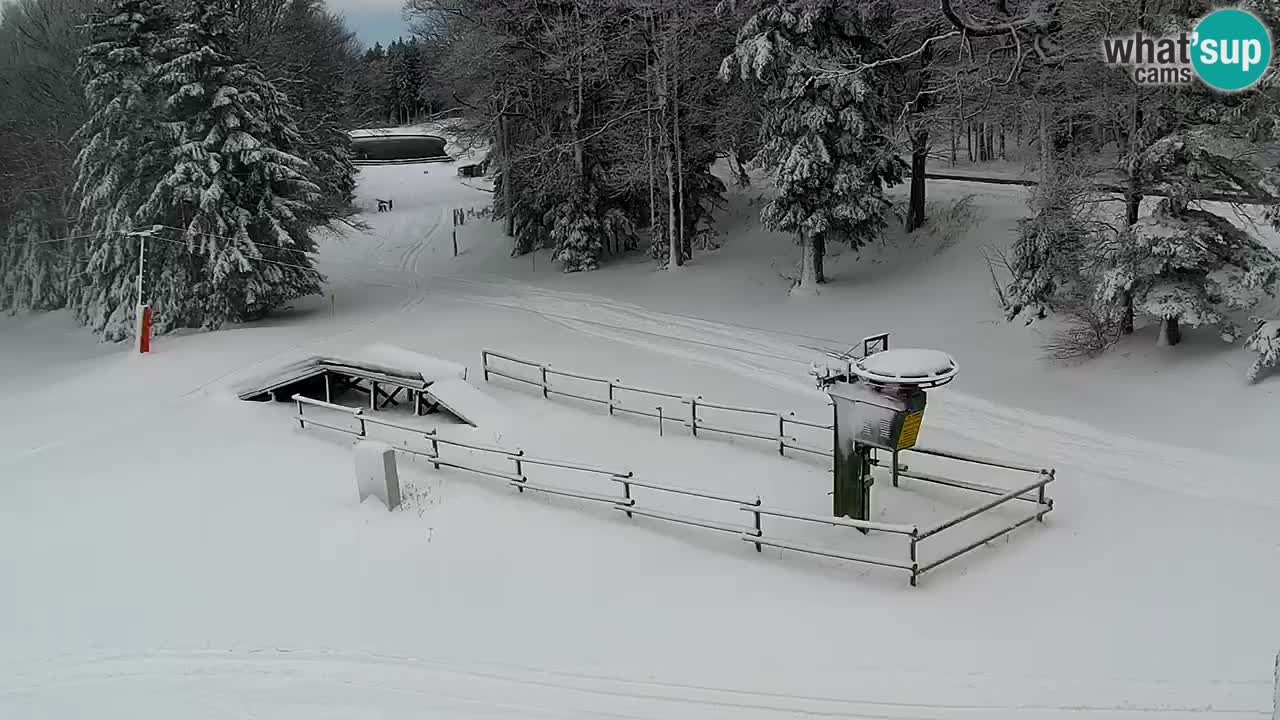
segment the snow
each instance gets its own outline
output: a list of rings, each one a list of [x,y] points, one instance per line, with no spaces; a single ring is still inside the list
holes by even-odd
[[[484,392],[472,386],[460,378],[450,377],[432,382],[427,392],[445,408],[468,424],[495,434],[495,439],[505,431],[510,434],[507,420],[511,414],[499,402]]]
[[[387,343],[378,343],[358,350],[354,355],[362,362],[372,362],[394,367],[407,368],[421,376],[423,380],[430,384],[449,379],[464,378],[468,372],[465,365],[426,355]]]
[[[243,399],[249,399],[263,393],[266,389],[295,381],[312,375],[323,366],[332,366],[362,369],[402,380],[406,383],[417,385],[422,384],[422,378],[416,370],[330,355],[309,355],[298,359],[293,359],[266,373],[256,375],[237,384],[234,389],[237,395]]]
[[[339,355],[333,352],[314,355],[309,354],[288,361],[270,371],[242,380],[235,388],[237,395],[254,394],[263,388],[309,374],[312,370],[321,365],[362,368],[369,371],[401,379],[411,383],[428,385],[441,380],[465,377],[467,368],[460,364],[427,356],[384,343],[379,343],[356,349],[348,354]]]
[[[482,205],[487,194],[461,185],[448,165],[373,167],[361,172],[361,202],[396,192],[396,211],[362,216],[370,231],[323,239],[318,258],[330,292],[263,323],[156,339],[148,356],[74,336],[64,315],[0,317],[0,392],[11,409],[0,424],[0,618],[0,718],[199,718],[796,718],[1266,718],[1273,698],[1273,661],[1280,642],[1280,550],[1276,380],[1245,386],[1241,373],[1255,355],[1191,328],[1175,352],[1157,352],[1150,326],[1097,362],[1065,369],[1037,360],[1038,330],[1000,321],[981,248],[1009,234],[1025,208],[1022,188],[931,183],[932,200],[977,193],[978,226],[945,249],[906,237],[827,259],[829,283],[815,299],[786,295],[797,249],[786,237],[757,230],[753,189],[732,196],[720,226],[726,245],[669,276],[638,257],[610,258],[598,272],[564,276],[545,253],[514,261],[498,227],[478,221],[459,228],[459,258],[449,248],[449,209]],[[478,385],[481,347],[632,384],[824,419],[827,401],[804,372],[810,363],[885,327],[893,345],[937,347],[964,361],[965,373],[931,397],[920,443],[1057,469],[1052,515],[944,566],[912,590],[901,573],[751,546],[733,535],[625,515],[595,503],[514,490],[506,483],[398,457],[404,506],[392,513],[353,496],[351,440],[319,428],[299,429],[288,404],[241,403],[232,392],[240,381],[302,355],[351,355],[383,341],[465,366]],[[821,516],[829,512],[831,481],[824,460],[780,457],[767,442],[690,434],[572,400],[544,400],[537,389],[496,378],[482,387],[507,414],[501,443],[536,455],[634,471],[638,478]],[[905,483],[897,492],[877,480],[872,521],[927,523],[975,506],[972,495]],[[765,518],[765,534],[845,554],[899,557],[901,538]],[[739,526],[745,512],[635,488],[637,506]],[[605,479],[528,466],[529,482],[607,495],[619,489]],[[922,550],[940,554],[989,529],[978,523],[964,537],[928,539]],[[973,471],[956,478],[1017,488],[1019,474]],[[911,464],[936,475],[952,471],[921,456]]]
[[[873,354],[857,363],[859,367],[874,375],[893,378],[921,378],[938,376],[954,370],[957,364],[947,353],[934,350],[910,348],[897,348]]]

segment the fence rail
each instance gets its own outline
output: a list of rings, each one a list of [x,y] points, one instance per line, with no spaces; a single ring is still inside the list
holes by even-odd
[[[993,496],[997,499],[960,514],[922,532],[918,527],[766,510],[743,502],[742,509],[754,512],[754,533],[743,539],[758,539],[757,552],[763,545],[860,562],[869,562],[864,557],[831,552],[764,538],[760,528],[762,516],[767,516],[904,535],[909,538],[909,564],[886,560],[871,563],[910,570],[912,586],[916,585],[920,575],[1034,520],[1041,521],[1053,508],[1053,501],[1046,496],[1045,487],[1054,480],[1054,471],[981,456],[916,446],[903,451],[982,466],[1036,474],[1038,481],[1014,491],[994,486],[956,480],[873,459],[873,465],[892,468],[896,477],[903,477]],[[832,432],[833,424],[797,418],[795,414],[707,401],[698,395],[688,395],[624,384],[620,381],[572,371],[556,369],[547,364],[484,348],[482,352],[483,375],[487,382],[491,374],[541,388],[544,396],[559,395],[605,405],[610,415],[621,412],[657,419],[660,433],[665,422],[675,422],[689,429],[694,437],[701,431],[757,439],[776,444],[781,456],[789,449],[828,458],[834,457],[833,450],[806,445],[787,433],[790,426]],[[1013,500],[1036,504],[1034,514],[1002,527],[984,538],[923,566],[918,561],[919,543]],[[777,419],[776,434],[769,434],[710,424],[698,416],[699,409]],[[666,415],[660,405],[653,412],[623,405],[616,395],[619,391],[643,394],[652,397],[677,400],[689,408],[685,417]],[[606,397],[602,398],[556,388],[549,382],[556,376],[605,385]],[[538,371],[537,380],[492,366],[491,357]],[[864,339],[864,354],[887,349],[889,336],[885,333]],[[633,507],[628,515],[640,513]]]
[[[1055,480],[1053,471],[978,456],[918,447],[906,451],[985,466],[1037,474],[1037,481],[1015,490],[954,480],[914,470],[904,464],[891,466],[899,476],[994,496],[993,500],[963,512],[923,531],[917,526],[823,516],[763,507],[761,499],[748,500],[637,479],[632,472],[576,462],[526,456],[523,450],[441,438],[434,430],[425,430],[363,415],[362,410],[295,395],[299,426],[315,425],[358,437],[367,437],[368,424],[407,432],[431,442],[431,453],[395,445],[397,451],[428,458],[434,467],[449,467],[505,481],[514,488],[607,504],[631,518],[637,516],[738,535],[742,540],[753,543],[758,553],[765,547],[907,571],[914,587],[921,575],[1035,520],[1040,521],[1054,508],[1044,489]],[[789,449],[831,458],[832,450],[806,446],[786,434],[789,425],[832,432],[832,424],[799,419],[789,413],[705,401],[700,397],[629,385],[602,377],[554,369],[549,366],[487,349],[483,351],[484,378],[495,375],[541,388],[545,397],[555,394],[604,405],[610,414],[622,412],[658,419],[660,433],[664,422],[679,422],[696,436],[699,430],[764,440],[778,445],[780,455]],[[907,559],[895,559],[840,552],[765,534],[762,524],[765,517],[906,536]],[[918,544],[1014,500],[1036,504],[1035,511],[929,563],[920,564]],[[750,527],[639,505],[632,491],[637,488],[731,506],[752,515]],[[588,474],[622,485],[622,497],[530,482],[524,471],[530,465]],[[711,425],[698,417],[698,409],[777,418],[777,435]],[[512,473],[440,458],[440,446],[456,447],[494,455],[514,464]],[[625,406],[615,393],[622,391],[675,400],[689,407],[688,417],[666,415],[660,405],[653,412]],[[599,398],[552,387],[548,379],[555,376],[606,385],[607,397]],[[359,424],[359,430],[329,424],[304,415],[304,406],[347,414]],[[498,358],[537,370],[540,379],[536,380],[493,368],[489,358]],[[875,458],[872,463],[883,468],[887,464]]]
[[[1035,492],[1036,496],[1031,500],[1036,506],[1035,512],[998,529],[969,544],[925,565],[914,568],[911,581],[914,586],[919,576],[1033,521],[1043,522],[1044,516],[1053,510],[1053,500],[1047,497],[1046,487],[1055,480],[1055,470],[1035,470],[1040,477],[1037,481],[1021,488],[1003,492],[996,499],[961,513],[925,531],[913,534],[911,554],[914,562],[917,555],[916,547],[918,543],[972,519],[990,510],[1015,500],[1027,500],[1026,493]],[[983,463],[977,460],[968,460],[1012,469],[1007,464]],[[996,488],[985,487],[979,492],[989,492]]]
[[[831,424],[797,418],[794,413],[783,413],[769,409],[745,407],[707,401],[699,395],[690,395],[626,384],[619,380],[554,368],[550,365],[485,348],[482,352],[482,368],[485,381],[492,375],[541,388],[544,397],[556,395],[606,406],[608,414],[622,413],[657,419],[660,433],[664,423],[675,423],[688,429],[695,436],[702,431],[766,441],[776,446],[780,455],[785,455],[788,449],[832,458],[833,450],[820,450],[804,445],[789,432],[790,426],[827,431],[833,430]],[[709,423],[698,414],[701,409],[776,419],[776,428],[774,432],[754,431]],[[666,400],[675,400],[688,408],[682,416],[668,413],[660,406],[650,409],[633,406],[618,397],[619,392],[633,393]],[[556,387],[550,382],[556,376],[605,386],[603,396],[591,395]],[[521,375],[512,370],[494,367],[491,358],[498,358],[538,373],[537,378]]]
[[[361,409],[314,400],[295,394],[298,410],[297,419],[304,428],[310,425],[331,429],[361,438],[368,437],[366,423],[405,432],[431,442],[431,453],[397,444],[392,446],[396,451],[427,458],[434,467],[452,468],[503,481],[522,492],[527,490],[606,504],[630,517],[641,516],[665,522],[732,534],[755,544],[758,553],[767,546],[805,554],[912,571],[914,584],[914,560],[908,561],[844,553],[818,548],[765,534],[761,518],[769,517],[845,527],[901,532],[906,527],[838,518],[819,517],[786,510],[765,508],[760,497],[749,499],[724,495],[700,489],[685,488],[636,478],[632,471],[605,468],[579,462],[529,457],[520,450],[442,438],[433,430],[424,430],[381,419],[365,417]],[[674,512],[663,508],[640,504],[633,494],[636,489],[680,496],[750,513],[752,518],[750,526]],[[530,481],[523,471],[526,464],[586,473],[622,486],[622,496],[583,491]],[[457,447],[494,455],[514,463],[514,473],[477,466],[441,457],[440,446]],[[316,420],[304,414],[303,407],[311,407],[346,414],[362,423],[359,431]]]

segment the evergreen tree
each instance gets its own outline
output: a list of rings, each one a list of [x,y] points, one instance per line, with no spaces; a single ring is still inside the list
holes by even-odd
[[[0,308],[46,310],[66,307],[71,284],[79,281],[70,259],[81,256],[82,243],[72,228],[79,201],[74,196],[76,146],[72,139],[89,114],[82,85],[75,71],[87,36],[82,27],[94,4],[89,0],[26,0],[0,4],[0,123]]]
[[[172,306],[159,309],[170,317],[170,324],[216,328],[226,322],[255,319],[297,297],[319,292],[321,279],[307,254],[316,247],[308,232],[325,221],[311,205],[319,199],[319,186],[309,178],[313,169],[297,155],[303,145],[286,99],[256,67],[231,55],[227,16],[215,0],[195,0],[165,47],[173,57],[158,68],[158,84],[165,96],[165,111],[177,144],[170,166],[143,207],[141,215],[181,229],[180,238],[190,252],[188,283],[176,275],[168,299]]]
[[[599,221],[597,209],[591,201],[590,196],[585,194],[558,205],[547,214],[544,224],[550,227],[550,234],[554,249],[554,259],[563,263],[565,272],[591,271],[596,269],[603,249],[602,238],[604,234]]]
[[[93,235],[87,244],[75,306],[81,321],[110,340],[126,337],[132,324],[139,247],[135,240],[126,239],[124,234],[135,228],[138,208],[143,204],[167,160],[168,138],[157,130],[158,112],[154,73],[163,56],[163,40],[174,24],[166,3],[153,0],[105,0],[89,18],[90,43],[83,52],[79,68],[91,114],[75,138],[83,146],[75,164],[79,174],[75,189],[81,198],[82,231]]]
[[[274,85],[290,87],[289,96],[296,106],[294,115],[304,140],[300,156],[316,169],[313,176],[321,188],[323,200],[318,209],[327,216],[337,218],[352,215],[356,173],[349,129],[358,126],[359,113],[353,111],[358,85],[357,70],[359,66],[354,37],[338,17],[326,11],[322,0],[291,0],[280,14],[280,29],[270,37],[243,49],[244,54],[259,61],[269,72]]]
[[[7,230],[0,238],[0,307],[50,310],[64,307],[66,287],[64,273],[59,271],[68,266],[63,250],[51,235],[44,209],[28,204],[15,212],[6,222]]]
[[[876,70],[832,72],[822,70],[858,62],[874,52],[869,36],[875,19],[861,14],[868,8],[833,0],[755,0],[753,13],[740,29],[736,51],[723,62],[721,73],[726,77],[736,64],[742,76],[765,83],[765,114],[761,131],[765,142],[756,162],[773,170],[779,195],[762,209],[761,220],[767,228],[796,234],[804,249],[800,285],[809,288],[825,281],[822,260],[828,240],[841,240],[856,248],[875,238],[883,228],[889,204],[884,193],[885,187],[901,181],[902,168],[893,151],[888,132],[889,121]]]
[[[1280,273],[1280,256],[1223,217],[1188,206],[1191,191],[1225,170],[1233,178],[1242,178],[1248,173],[1237,161],[1217,154],[1208,148],[1213,141],[1211,132],[1178,133],[1151,145],[1140,160],[1148,186],[1159,178],[1168,197],[1160,202],[1152,214],[1137,221],[1124,232],[1102,240],[1096,254],[1102,263],[1097,294],[1104,305],[1120,310],[1123,303],[1132,302],[1134,312],[1160,321],[1159,344],[1175,345],[1181,340],[1181,326],[1217,325],[1224,340],[1232,343],[1240,333],[1228,313],[1253,307],[1265,296],[1272,295]]]
[[[1247,378],[1250,383],[1257,382],[1268,372],[1280,364],[1280,320],[1266,321],[1259,318],[1254,318],[1257,326],[1254,332],[1246,341],[1247,348],[1257,353],[1258,357],[1247,371]]]

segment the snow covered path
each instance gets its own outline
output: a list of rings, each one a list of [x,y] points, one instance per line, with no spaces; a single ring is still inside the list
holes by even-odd
[[[1269,460],[1160,439],[1161,410],[1137,408],[1153,419],[1142,438],[981,397],[966,384],[987,334],[961,349],[961,379],[931,395],[922,443],[1055,465],[1059,506],[1047,523],[965,557],[912,590],[899,575],[771,552],[759,556],[739,541],[633,520],[584,503],[520,494],[469,476],[406,465],[413,502],[395,514],[355,504],[349,447],[340,439],[288,422],[289,408],[236,402],[227,388],[297,351],[350,349],[385,340],[478,369],[480,347],[491,346],[570,369],[820,418],[826,405],[805,374],[813,344],[898,327],[851,321],[830,334],[811,324],[813,314],[841,315],[827,298],[804,307],[758,302],[758,319],[731,312],[777,290],[721,284],[712,257],[686,271],[691,296],[680,301],[668,279],[627,265],[580,278],[513,272],[504,242],[469,224],[462,258],[450,257],[446,208],[478,202],[439,166],[431,166],[424,198],[397,198],[395,213],[366,216],[374,231],[325,246],[333,294],[260,326],[161,339],[149,358],[77,341],[61,319],[2,319],[4,396],[22,412],[0,419],[0,658],[0,717],[205,718],[493,717],[746,718],[1267,718],[1273,656],[1280,647],[1278,492]],[[510,409],[523,445],[550,454],[619,466],[675,484],[762,495],[778,506],[821,514],[830,482],[820,463],[780,458],[756,443],[658,435],[647,423],[605,418],[598,409],[497,381],[482,386]],[[410,169],[367,170],[362,194],[404,185]],[[632,274],[659,287],[652,302],[635,302]],[[1049,400],[1074,392],[1037,369]],[[726,248],[723,263],[745,262],[755,250]],[[939,324],[944,350],[965,338]],[[1014,385],[1033,371],[998,367]],[[948,497],[928,495],[920,507],[950,507]],[[908,317],[905,345],[920,337]],[[875,542],[831,534],[831,542]]]

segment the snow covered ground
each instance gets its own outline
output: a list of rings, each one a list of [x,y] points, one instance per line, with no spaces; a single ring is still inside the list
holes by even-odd
[[[7,405],[0,438],[0,718],[794,718],[1269,718],[1273,661],[1280,642],[1280,485],[1276,479],[1279,380],[1244,386],[1250,355],[1193,332],[1178,350],[1159,349],[1145,331],[1100,361],[1065,369],[1037,360],[1040,329],[1006,325],[991,299],[982,246],[1007,243],[1025,197],[1023,188],[933,182],[936,202],[973,194],[982,219],[953,244],[935,234],[830,260],[831,285],[815,298],[787,297],[796,249],[755,227],[759,190],[734,194],[721,224],[726,245],[671,274],[638,257],[618,258],[596,273],[563,276],[544,253],[514,261],[494,225],[475,219],[458,229],[459,258],[452,257],[450,209],[484,206],[483,181],[460,181],[452,164],[364,168],[361,198],[394,197],[395,212],[365,214],[370,232],[325,238],[321,257],[331,293],[258,325],[158,339],[149,357],[93,342],[62,315],[0,318],[0,393]],[[825,401],[805,373],[817,346],[842,348],[874,332],[892,331],[894,346],[940,348],[957,358],[959,379],[931,395],[920,442],[1056,467],[1056,510],[1046,520],[949,564],[912,590],[901,574],[767,550],[759,556],[737,538],[678,528],[401,460],[407,507],[395,513],[357,501],[347,439],[290,422],[290,406],[237,402],[231,388],[300,354],[341,354],[384,341],[470,367],[468,376],[510,413],[500,441],[540,454],[629,469],[655,481],[765,498],[771,505],[820,515],[829,509],[830,480],[822,462],[779,457],[764,443],[692,438],[569,400],[549,400],[511,381],[479,382],[480,349],[488,346],[574,370],[734,403],[822,417]],[[924,491],[912,496],[876,488],[879,520],[957,511],[973,499]],[[806,538],[854,551],[880,541],[849,531]]]

